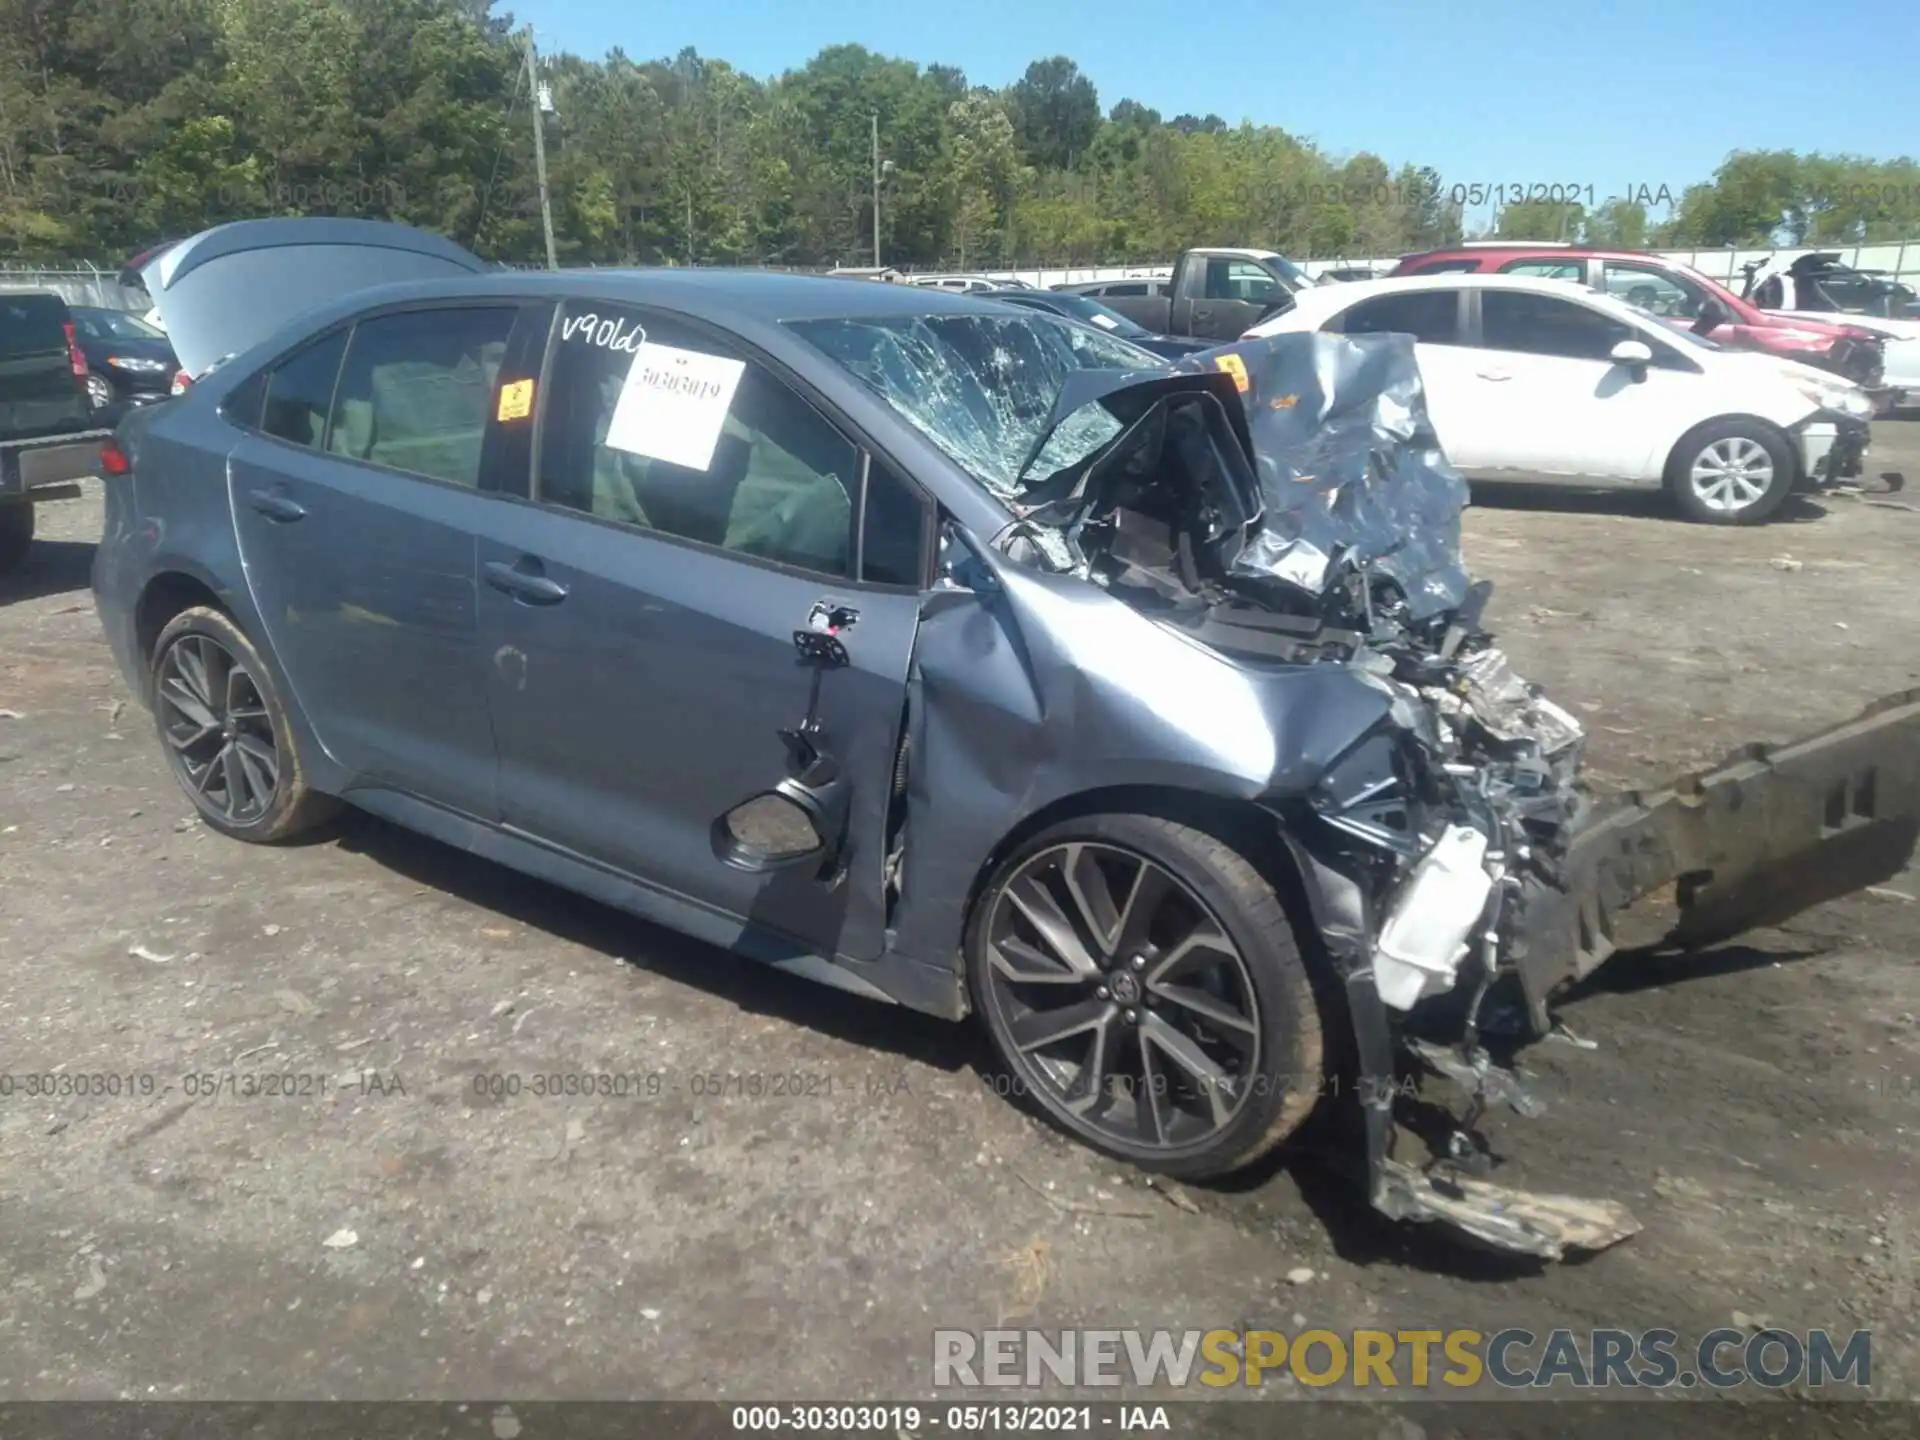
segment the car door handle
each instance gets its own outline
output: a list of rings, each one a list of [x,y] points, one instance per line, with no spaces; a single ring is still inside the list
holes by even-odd
[[[1513,378],[1512,372],[1501,370],[1481,370],[1476,372],[1478,378],[1490,381],[1503,382]]]
[[[519,600],[532,604],[549,605],[560,603],[569,593],[566,587],[533,570],[521,567],[526,564],[539,564],[525,556],[522,562],[512,564],[499,560],[485,562],[484,569],[487,583]]]
[[[250,494],[250,503],[254,509],[273,520],[290,523],[304,518],[307,512],[305,508],[283,494],[271,491],[254,490]]]

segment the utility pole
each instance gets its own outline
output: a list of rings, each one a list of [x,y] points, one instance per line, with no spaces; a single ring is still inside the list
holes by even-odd
[[[525,46],[531,96],[536,170],[548,268],[557,271],[557,259],[547,175],[544,141],[544,117],[532,28],[529,26],[524,33]]]
[[[877,269],[882,264],[881,255],[880,165],[878,135],[878,113],[873,111],[870,115],[872,144],[873,230],[873,264]]]

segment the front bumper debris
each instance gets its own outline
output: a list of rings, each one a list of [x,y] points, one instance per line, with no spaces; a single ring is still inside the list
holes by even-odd
[[[1797,437],[1803,478],[1809,487],[1827,486],[1862,474],[1870,437],[1870,427],[1867,421],[1850,417],[1838,417],[1811,423],[1802,428]]]

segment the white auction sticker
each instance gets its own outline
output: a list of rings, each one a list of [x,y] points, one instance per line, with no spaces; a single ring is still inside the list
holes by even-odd
[[[726,415],[744,370],[744,361],[648,342],[639,344],[611,419],[605,443],[609,447],[703,472],[709,467]]]

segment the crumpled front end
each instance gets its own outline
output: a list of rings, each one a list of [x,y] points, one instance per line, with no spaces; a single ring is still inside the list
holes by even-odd
[[[1232,377],[1245,413],[1245,457],[1203,423],[1205,391],[1161,381],[1100,402],[1123,419],[1119,438],[1028,492],[1041,499],[997,541],[1008,555],[1079,574],[1143,614],[1254,672],[1336,667],[1388,697],[1383,713],[1297,790],[1276,784],[1260,800],[1300,867],[1314,920],[1343,985],[1357,1048],[1372,1203],[1395,1218],[1441,1221],[1491,1245],[1547,1258],[1615,1243],[1639,1227],[1616,1203],[1516,1192],[1486,1183],[1477,1119],[1496,1100],[1528,1115],[1541,1110],[1519,1074],[1493,1062],[1480,1035],[1495,989],[1518,990],[1533,1039],[1551,1032],[1546,997],[1611,952],[1595,938],[1625,906],[1703,863],[1718,883],[1693,875],[1695,891],[1730,900],[1717,928],[1741,914],[1741,867],[1778,866],[1823,844],[1805,800],[1751,772],[1737,778],[1756,817],[1775,796],[1798,818],[1741,853],[1723,831],[1742,798],[1719,790],[1722,830],[1686,835],[1681,803],[1612,804],[1598,845],[1580,772],[1585,736],[1579,722],[1514,672],[1480,621],[1492,586],[1469,583],[1458,544],[1467,489],[1434,440],[1409,339],[1303,334],[1248,341],[1179,363],[1197,381]],[[1920,711],[1909,722],[1885,720],[1844,757],[1822,740],[1800,762],[1814,777],[1859,761],[1862,745],[1900,745],[1907,762],[1868,798],[1880,843],[1863,850],[1831,847],[1818,899],[1876,881],[1914,844],[1911,824],[1879,824],[1920,810]],[[1412,1069],[1457,1082],[1468,1107],[1428,1165],[1395,1158],[1395,1104]]]

